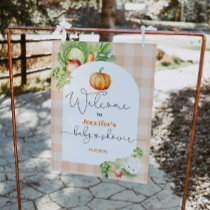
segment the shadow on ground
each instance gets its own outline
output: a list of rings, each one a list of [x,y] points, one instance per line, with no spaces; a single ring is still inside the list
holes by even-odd
[[[125,182],[118,180],[107,180],[102,178],[74,175],[52,171],[50,166],[51,158],[50,125],[51,118],[50,99],[50,91],[44,91],[31,94],[27,94],[15,97],[16,112],[17,132],[18,151],[20,175],[20,182],[22,205],[22,210],[35,209],[44,210],[51,209],[96,209],[136,209],[140,210],[151,209],[170,209],[175,210],[179,208],[180,204],[180,198],[174,195],[169,186],[165,180],[163,172],[151,165],[149,167],[150,174],[148,184],[146,185]],[[18,209],[17,204],[17,200],[15,176],[15,169],[13,147],[13,140],[10,104],[10,98],[2,98],[0,101],[0,209]]]
[[[184,187],[187,160],[189,143],[191,131],[195,93],[195,88],[186,88],[170,95],[169,99],[165,101],[161,107],[157,109],[153,121],[153,130],[152,151],[157,161],[163,170],[167,173],[170,180],[174,182],[174,189],[177,195],[181,195],[183,191]],[[197,121],[193,152],[189,185],[188,192],[189,200],[196,201],[198,204],[198,209],[207,209],[208,201],[210,195],[208,191],[209,186],[210,168],[209,161],[210,163],[210,128],[209,130],[210,122],[210,81],[206,81],[201,90]]]

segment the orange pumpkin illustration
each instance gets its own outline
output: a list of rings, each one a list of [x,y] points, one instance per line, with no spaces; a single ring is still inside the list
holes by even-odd
[[[89,79],[89,82],[92,87],[97,90],[105,90],[109,88],[111,84],[111,78],[108,74],[102,73],[102,71],[104,68],[105,67],[101,67],[99,70],[99,72],[96,72],[91,75]]]

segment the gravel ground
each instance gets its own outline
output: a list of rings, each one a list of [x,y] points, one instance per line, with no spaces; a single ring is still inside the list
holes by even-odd
[[[189,87],[170,94],[169,98],[162,103],[162,105],[156,108],[153,120],[153,134],[151,145],[152,152],[160,166],[168,175],[169,180],[174,183],[174,190],[177,195],[181,195],[184,187],[188,149],[191,129],[193,112],[194,99],[196,87]],[[210,128],[209,130],[210,122],[210,79],[204,81],[201,90],[195,137],[193,151],[189,185],[188,190],[188,198],[191,204],[192,209],[210,209],[210,155]]]

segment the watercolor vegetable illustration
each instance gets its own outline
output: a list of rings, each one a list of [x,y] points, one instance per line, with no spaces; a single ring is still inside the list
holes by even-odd
[[[75,69],[84,64],[88,62],[99,61],[104,61],[111,62],[115,60],[115,56],[110,54],[112,50],[112,46],[111,43],[102,43],[104,42],[94,43],[79,42],[71,41],[66,41],[60,45],[60,47],[59,51],[57,55],[57,59],[60,65],[52,70],[52,77],[53,77],[57,80],[56,87],[60,89],[61,88],[65,85],[70,84],[71,78],[72,80],[71,74]]]
[[[121,178],[123,174],[123,170],[119,168],[118,168],[114,170],[115,176],[119,178]]]
[[[81,64],[80,60],[76,59],[71,59],[67,58],[67,61],[66,70],[69,74],[74,70],[81,65]]]
[[[92,87],[97,90],[105,90],[109,88],[111,84],[111,78],[108,74],[104,73],[102,73],[102,70],[104,70],[104,67],[101,67],[99,70],[99,72],[95,72],[92,74],[91,75],[89,79],[89,82]]]
[[[134,178],[142,172],[142,168],[143,168],[142,164],[141,159],[143,156],[143,150],[138,147],[137,147],[133,150],[133,154],[128,157],[123,158],[119,158],[114,161],[106,161],[100,164],[100,171],[102,176],[108,179],[109,175],[113,175],[115,177],[120,178],[123,176],[124,176],[130,179],[133,178]]]

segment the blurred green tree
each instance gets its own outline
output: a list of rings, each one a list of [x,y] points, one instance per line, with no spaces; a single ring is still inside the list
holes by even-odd
[[[160,15],[163,18],[169,20],[182,20],[182,10],[183,12],[183,21],[190,22],[202,23],[203,22],[207,22],[209,21],[210,5],[209,7],[210,3],[209,0],[169,0],[169,3],[167,7],[163,9]]]
[[[116,14],[116,4],[120,4],[124,9],[127,2],[135,2],[138,0],[0,0],[0,33],[4,36],[6,32],[6,28],[10,25],[34,26],[38,25],[39,26],[47,25],[54,26],[64,17],[66,17],[67,21],[71,22],[79,27],[95,27],[110,28],[114,28],[115,24]],[[105,33],[101,35],[100,41],[112,41],[112,34]]]
[[[124,9],[126,3],[129,2],[135,2],[138,0],[71,0],[73,1],[67,0],[53,0],[51,4],[59,4],[62,8],[66,10],[65,15],[69,18],[73,13],[72,9],[75,10],[79,10],[80,12],[79,16],[80,16],[79,20],[77,20],[81,23],[76,25],[82,26],[91,27],[112,28],[114,28],[115,24],[116,14],[116,3],[121,4]],[[102,33],[100,36],[100,41],[111,41],[113,36],[113,34],[107,33]],[[96,12],[99,14],[94,14],[93,10],[90,9],[93,8],[98,11]],[[75,20],[74,18],[73,23]]]
[[[15,25],[21,25],[25,26],[32,25],[30,26],[38,25],[51,24],[54,22],[53,21],[48,15],[47,9],[45,5],[41,4],[39,0],[1,0],[0,3],[0,33],[4,36],[5,36],[6,30],[7,27],[12,24]]]
[[[206,22],[208,17],[208,12],[209,12],[208,10],[210,9],[208,3],[210,3],[210,2],[207,1],[209,0],[198,0],[200,1],[196,0],[196,1],[191,0],[190,3],[194,9],[194,20],[193,22],[201,23],[202,22]],[[190,19],[191,15],[187,15],[188,19]]]

